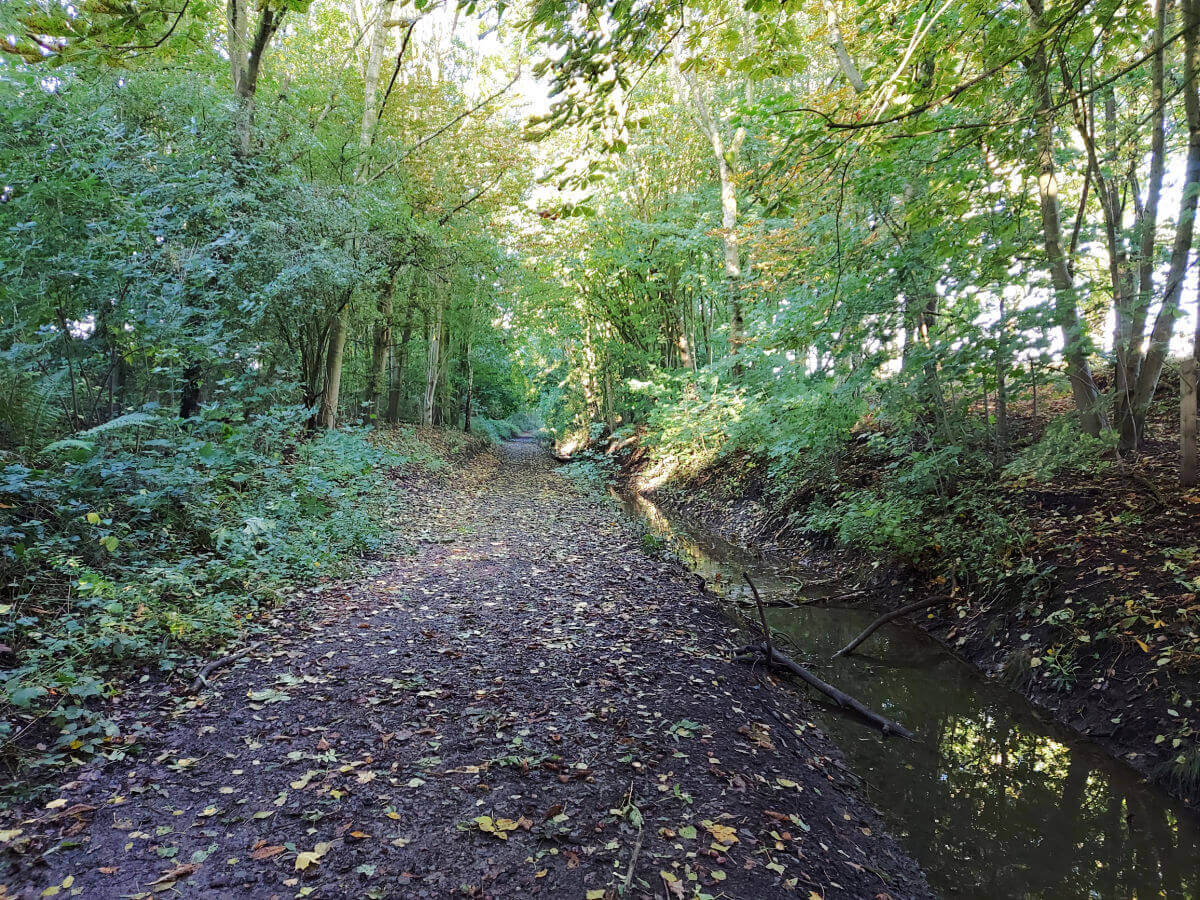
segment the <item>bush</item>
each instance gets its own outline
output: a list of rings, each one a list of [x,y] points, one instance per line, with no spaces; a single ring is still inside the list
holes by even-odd
[[[223,641],[242,628],[288,584],[343,570],[347,560],[377,547],[390,493],[379,489],[389,454],[367,442],[363,432],[333,431],[308,439],[305,410],[287,407],[237,423],[204,417],[183,421],[151,411],[127,415],[71,439],[56,442],[25,463],[12,463],[0,471],[0,497],[5,513],[0,529],[0,570],[8,590],[0,609],[0,637],[15,662],[0,678],[0,693],[10,706],[8,721],[0,723],[0,738],[12,739],[20,721],[39,719],[59,732],[49,757],[98,749],[113,727],[96,714],[96,700],[115,692],[111,674],[156,661],[160,669],[172,670],[189,651]]]
[[[1040,440],[1017,455],[1005,469],[1006,476],[1037,481],[1046,481],[1063,472],[1095,474],[1111,466],[1114,457],[1115,435],[1103,440],[1080,432],[1072,416],[1058,418],[1049,424]]]

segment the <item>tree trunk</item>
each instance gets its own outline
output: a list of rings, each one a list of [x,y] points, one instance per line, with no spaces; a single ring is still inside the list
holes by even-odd
[[[473,393],[474,371],[471,359],[471,342],[468,338],[465,348],[466,382],[465,388],[463,410],[464,421],[463,432],[471,433],[471,422]]]
[[[255,96],[262,63],[270,41],[279,27],[286,12],[286,7],[274,7],[264,4],[261,10],[253,42],[249,44],[247,32],[249,0],[227,0],[227,38],[231,70],[238,109],[236,124],[236,145],[240,156],[247,157],[252,149]]]
[[[394,424],[400,420],[400,408],[403,396],[404,378],[408,357],[413,325],[414,305],[410,302],[406,309],[404,324],[402,328],[399,346],[393,349],[392,356],[393,365],[390,383],[387,413],[387,421]]]
[[[1124,454],[1136,449],[1140,429],[1136,414],[1135,390],[1143,364],[1142,354],[1143,334],[1152,296],[1158,210],[1165,169],[1164,51],[1162,46],[1165,29],[1167,5],[1165,1],[1158,4],[1155,27],[1152,38],[1154,48],[1151,71],[1151,159],[1145,206],[1137,206],[1133,231],[1137,246],[1136,257],[1137,282],[1136,291],[1125,308],[1119,303],[1115,304],[1114,364],[1115,414],[1120,435],[1118,451]],[[1135,183],[1133,197],[1137,197]]]
[[[1054,161],[1054,104],[1050,89],[1048,57],[1044,44],[1038,44],[1032,54],[1030,73],[1038,108],[1035,144],[1039,168],[1038,184],[1044,247],[1055,296],[1055,319],[1062,333],[1065,358],[1075,406],[1083,432],[1097,437],[1105,425],[1087,355],[1087,343],[1076,305],[1073,277],[1064,251],[1058,190]],[[1039,36],[1044,30],[1042,0],[1028,0],[1032,28]]]
[[[1185,487],[1192,487],[1200,483],[1200,472],[1197,465],[1197,364],[1194,358],[1182,360],[1180,373],[1181,389],[1180,420],[1180,445],[1181,453],[1180,484]]]
[[[722,235],[726,291],[728,296],[730,329],[729,348],[731,355],[736,355],[744,342],[744,320],[741,295],[742,265],[738,235],[738,203],[736,191],[736,168],[738,156],[746,135],[744,127],[737,128],[728,144],[723,139],[720,120],[713,112],[711,95],[691,71],[683,71],[676,66],[675,75],[686,88],[695,121],[709,142],[717,164],[722,218]]]
[[[1003,465],[1007,455],[1009,444],[1009,432],[1007,414],[1007,385],[1006,381],[1009,364],[1009,325],[1007,309],[1002,290],[999,301],[999,337],[995,362],[997,383],[996,394],[996,454],[997,464]]]
[[[342,365],[347,332],[347,312],[344,306],[337,314],[330,326],[325,361],[325,373],[324,388],[316,424],[321,428],[330,429],[336,427]]]
[[[436,396],[440,373],[442,332],[444,320],[444,297],[439,287],[437,294],[434,317],[428,324],[426,380],[423,399],[421,423],[426,426],[432,426],[434,421]]]
[[[183,383],[181,391],[180,418],[186,419],[194,416],[199,413],[201,405],[202,389],[202,369],[198,363],[191,363],[185,367],[183,374]]]
[[[364,400],[364,417],[367,422],[373,422],[378,418],[380,411],[380,401],[383,394],[387,372],[387,366],[392,335],[391,325],[395,277],[380,296],[378,306],[379,317],[374,327],[371,360],[367,380],[367,388]]]
[[[1132,415],[1128,417],[1131,433],[1122,435],[1122,445],[1128,442],[1131,447],[1139,446],[1144,439],[1145,422],[1169,348],[1179,310],[1183,284],[1190,256],[1197,206],[1197,193],[1200,188],[1200,96],[1197,92],[1197,76],[1200,71],[1200,0],[1183,0],[1184,22],[1184,64],[1183,93],[1188,132],[1188,149],[1184,182],[1169,270],[1163,296],[1134,390]]]
[[[359,147],[360,154],[355,173],[355,182],[362,183],[369,175],[369,151],[374,141],[379,113],[378,93],[383,57],[396,0],[381,0],[369,44],[368,59],[364,79],[364,105],[360,125]]]
[[[866,91],[866,86],[857,67],[845,46],[834,0],[823,0],[823,4],[826,14],[826,23],[830,45],[834,52],[840,68],[857,95]]]
[[[741,263],[737,233],[738,219],[738,207],[734,181],[734,172],[725,154],[721,152],[721,142],[718,134],[714,139],[714,149],[718,154],[718,170],[722,216],[722,237],[724,252],[724,268],[726,287],[729,299],[730,333],[729,343],[731,354],[737,354],[744,343],[744,321],[741,297]]]

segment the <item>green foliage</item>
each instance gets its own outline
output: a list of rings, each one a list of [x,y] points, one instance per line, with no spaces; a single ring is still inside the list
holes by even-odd
[[[514,419],[494,419],[472,416],[472,431],[484,435],[494,444],[499,444],[514,437],[523,431],[520,422]]]
[[[1111,467],[1115,454],[1115,437],[1096,438],[1080,433],[1071,421],[1064,417],[1050,423],[1039,441],[1022,451],[1007,466],[1004,473],[1009,477],[1034,481],[1047,481],[1064,472],[1097,474]]]
[[[301,408],[279,408],[235,424],[215,415],[184,421],[148,412],[127,415],[121,425],[94,430],[83,454],[43,453],[36,467],[12,463],[0,473],[0,498],[4,514],[0,530],[0,568],[7,586],[0,636],[17,661],[4,676],[3,695],[15,712],[2,727],[5,740],[15,740],[28,722],[39,737],[54,735],[44,762],[100,749],[115,735],[99,701],[119,689],[114,677],[151,663],[167,671],[196,649],[222,642],[251,624],[287,585],[343,571],[350,560],[378,547],[388,506],[381,473],[395,460],[354,432],[331,431],[309,440]]]

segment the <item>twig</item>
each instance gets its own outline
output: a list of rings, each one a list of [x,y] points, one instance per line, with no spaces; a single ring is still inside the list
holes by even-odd
[[[904,605],[897,609],[880,616],[876,619],[854,639],[834,655],[835,658],[849,654],[880,627],[890,621],[915,610],[930,606],[948,599],[948,597],[939,595],[931,598],[927,598]]]
[[[632,854],[629,867],[625,878],[621,892],[622,896],[628,894],[632,883],[643,840],[644,825],[639,827],[638,833]]]
[[[747,572],[743,572],[743,578],[749,586],[753,595],[758,611],[762,626],[768,661],[774,656],[774,652],[770,634],[770,629],[765,614],[765,610],[761,598],[757,589]]]
[[[191,687],[191,693],[197,693],[203,687],[208,687],[207,677],[218,669],[231,663],[249,654],[262,645],[263,641],[258,641],[235,652],[213,661],[204,666],[198,673]]]

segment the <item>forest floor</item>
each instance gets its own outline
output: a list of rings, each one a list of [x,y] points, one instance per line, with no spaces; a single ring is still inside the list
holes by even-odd
[[[278,617],[274,634],[255,651],[218,671],[198,698],[150,684],[130,688],[122,713],[154,735],[120,761],[99,760],[63,776],[35,801],[9,809],[0,822],[0,897],[206,895],[272,897],[618,897],[705,897],[907,898],[930,895],[917,866],[883,833],[875,813],[853,794],[835,748],[808,722],[805,702],[727,655],[739,643],[710,596],[680,564],[643,553],[637,532],[609,504],[586,495],[554,472],[545,453],[529,441],[513,441],[445,474],[400,477],[407,510],[397,551],[368,578],[300,595]]]

